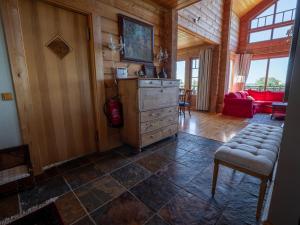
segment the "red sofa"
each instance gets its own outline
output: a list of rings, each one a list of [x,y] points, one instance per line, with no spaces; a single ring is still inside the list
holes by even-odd
[[[246,91],[232,92],[225,95],[224,101],[223,114],[226,115],[241,117],[252,118],[255,113],[272,113],[272,102],[283,102],[284,92],[259,91],[251,90]]]
[[[232,92],[228,94],[225,95],[224,101],[223,114],[226,115],[241,117],[252,118],[255,112],[255,108],[253,102],[253,100],[249,99],[248,98],[249,94],[246,92],[241,91],[239,92]]]
[[[264,91],[257,91],[249,89],[247,92],[254,100],[255,110],[256,113],[272,113],[272,102],[282,102],[284,98],[284,92],[280,92]]]

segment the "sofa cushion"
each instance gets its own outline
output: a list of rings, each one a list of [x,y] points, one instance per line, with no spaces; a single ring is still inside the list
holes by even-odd
[[[240,98],[240,94],[239,94],[236,92],[231,92],[227,94],[226,97],[227,98],[233,99],[234,98]]]
[[[233,138],[218,149],[215,154],[215,159],[223,161],[235,166],[240,167],[259,174],[267,176],[271,174],[279,150],[282,136],[282,128],[263,124],[252,123],[245,128]]]
[[[275,101],[279,102],[282,102],[284,97],[284,92],[278,92],[266,91],[265,100],[268,101],[277,102]]]

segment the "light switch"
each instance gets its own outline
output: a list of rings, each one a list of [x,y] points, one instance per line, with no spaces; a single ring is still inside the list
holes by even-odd
[[[1,93],[2,100],[5,101],[12,101],[13,99],[13,94],[11,93]]]

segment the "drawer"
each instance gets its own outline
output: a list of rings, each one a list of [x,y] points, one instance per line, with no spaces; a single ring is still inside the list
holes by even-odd
[[[173,124],[178,123],[178,115],[176,114],[174,115],[172,115],[157,119],[142,123],[141,123],[140,127],[141,131],[142,134],[156,130],[157,130],[163,127],[168,126]]]
[[[140,94],[140,111],[145,111],[162,108],[165,108],[178,105],[179,88],[175,87],[154,88],[140,88],[139,92]]]
[[[142,134],[141,137],[142,146],[144,146],[149,145],[158,141],[162,139],[162,134],[161,130],[156,131],[145,134]]]
[[[167,87],[179,87],[180,83],[180,81],[178,80],[163,80],[162,82],[162,86]]]
[[[161,87],[161,84],[162,86],[161,80],[139,80],[139,87]]]
[[[178,131],[178,124],[175,124],[162,128],[161,133],[162,138],[165,138],[173,135],[177,133]]]
[[[149,111],[141,112],[141,122],[145,122],[160,118],[166,116],[170,115],[174,115],[178,116],[178,107],[176,106],[172,106],[174,107],[165,108],[154,110]]]

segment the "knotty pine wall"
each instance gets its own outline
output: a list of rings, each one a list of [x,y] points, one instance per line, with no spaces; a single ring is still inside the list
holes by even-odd
[[[239,43],[239,37],[240,23],[240,19],[235,12],[232,11],[231,19],[231,23],[230,40],[230,50],[233,52],[237,52]]]
[[[179,15],[178,20],[178,24],[198,34],[204,38],[208,41],[215,44],[221,44],[222,22],[223,4],[223,0],[203,0],[179,11],[178,14]],[[200,17],[200,19],[198,22],[194,22],[193,19],[197,18]]]
[[[107,47],[110,34],[112,34],[115,41],[119,38],[118,29],[117,14],[120,13],[141,20],[154,26],[154,56],[158,51],[160,46],[169,50],[171,56],[169,60],[173,60],[173,55],[171,51],[170,41],[163,40],[175,40],[169,35],[174,35],[174,23],[170,24],[174,16],[174,12],[161,7],[150,0],[49,0],[45,0],[46,2],[82,13],[88,15],[90,27],[93,30],[90,43],[91,47],[91,57],[94,101],[96,114],[97,128],[99,132],[99,150],[104,151],[121,145],[119,130],[108,127],[107,121],[102,109],[103,105],[108,97],[116,94],[116,90],[112,87],[113,81],[113,75],[112,66],[114,61],[116,66],[128,66],[129,76],[134,75],[134,72],[140,69],[141,64],[120,62],[120,58],[118,54],[112,56],[110,51]],[[21,128],[23,143],[30,145],[31,155],[34,165],[34,171],[36,175],[42,171],[42,166],[39,161],[39,154],[35,147],[35,141],[30,131],[30,119],[32,116],[30,107],[32,95],[29,91],[28,74],[22,36],[22,30],[18,6],[18,0],[0,0],[0,6],[8,48],[18,107]],[[155,60],[154,65],[159,66]],[[175,49],[176,54],[176,44]]]

